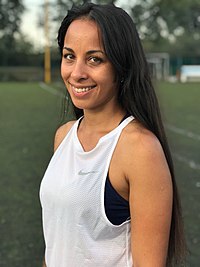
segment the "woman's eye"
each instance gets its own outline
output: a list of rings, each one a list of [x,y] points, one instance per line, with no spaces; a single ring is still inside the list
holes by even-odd
[[[90,62],[96,64],[100,64],[102,61],[102,59],[98,57],[90,57],[89,60]]]
[[[63,57],[68,60],[73,60],[74,58],[75,57],[71,54],[64,54]]]

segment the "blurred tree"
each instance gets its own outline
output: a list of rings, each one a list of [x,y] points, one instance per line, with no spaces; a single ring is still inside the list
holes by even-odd
[[[200,38],[200,9],[199,0],[181,0],[177,1],[171,0],[138,0],[138,1],[132,10],[133,17],[135,22],[136,23],[142,39],[143,39],[146,47],[151,50],[155,50],[155,43],[157,50],[165,50],[166,46],[173,52],[178,49],[181,53],[194,52],[200,54],[200,48],[199,44]],[[191,52],[191,47],[194,49]]]
[[[8,53],[12,53],[16,52],[16,40],[17,36],[19,38],[20,33],[20,29],[21,17],[24,10],[25,9],[22,0],[0,0],[0,56],[1,54],[0,60],[0,64],[3,65],[7,65],[8,63]]]
[[[4,0],[0,0],[0,27],[1,35],[3,31],[3,35],[4,34],[9,36],[14,34],[14,33],[19,31],[19,28],[21,20],[21,16],[24,10],[24,6],[21,0],[10,0],[8,1]]]
[[[21,16],[25,8],[22,2],[22,0],[8,0],[10,1],[4,0],[0,0],[0,36],[3,42],[4,39],[4,41],[6,46],[8,47],[12,46],[12,41],[17,33],[20,31]]]

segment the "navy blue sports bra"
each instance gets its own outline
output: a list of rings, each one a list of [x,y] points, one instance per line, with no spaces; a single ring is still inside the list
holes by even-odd
[[[129,202],[122,197],[113,187],[110,181],[109,176],[110,175],[107,175],[105,187],[105,194],[104,199],[105,211],[108,218],[111,223],[115,225],[119,225],[124,222],[128,219],[130,219],[130,211]],[[129,114],[126,114],[123,118],[119,124],[123,122],[126,118],[130,116]]]
[[[107,217],[111,223],[115,225],[119,225],[124,222],[128,219],[130,218],[130,213],[129,202],[122,197],[113,187],[110,181],[109,177],[108,175],[106,179],[105,190],[105,196],[104,194],[105,202],[105,210]]]

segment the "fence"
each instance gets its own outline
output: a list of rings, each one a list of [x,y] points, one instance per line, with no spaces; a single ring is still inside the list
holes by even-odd
[[[32,82],[43,81],[44,79],[44,70],[42,67],[18,66],[14,67],[0,67],[0,79],[1,83],[3,80],[4,82],[9,81],[23,81]],[[52,68],[51,74],[52,78],[52,81],[56,81],[60,80],[60,69],[58,68]]]

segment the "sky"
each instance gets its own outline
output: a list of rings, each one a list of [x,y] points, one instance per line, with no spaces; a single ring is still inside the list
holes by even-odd
[[[39,14],[41,11],[41,3],[44,1],[38,0],[24,0],[24,4],[26,8],[26,10],[23,15],[22,19],[21,28],[22,31],[28,38],[33,44],[36,48],[38,48],[43,47],[44,43],[44,31],[40,28],[37,26],[38,22],[38,18]]]
[[[22,20],[21,29],[23,33],[27,36],[28,40],[32,42],[32,43],[36,49],[42,49],[44,46],[45,41],[44,35],[44,31],[42,28],[38,27],[39,14],[42,15],[42,10],[41,5],[46,1],[44,0],[23,0],[24,4],[26,8],[26,10],[23,15]],[[118,5],[125,8],[126,10],[126,7],[130,1],[131,0],[118,0],[116,5]],[[53,0],[49,0],[49,2],[51,1]],[[136,0],[132,0],[132,2],[134,1]]]

